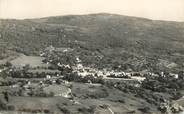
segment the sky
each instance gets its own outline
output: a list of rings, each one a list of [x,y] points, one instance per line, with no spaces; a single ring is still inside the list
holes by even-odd
[[[0,18],[14,18],[18,19],[33,18],[37,18],[50,16],[67,15],[73,14],[76,15],[81,14],[102,13],[108,13],[125,15],[132,16],[148,18],[156,20],[160,20],[179,21],[184,21],[184,0],[0,0]]]

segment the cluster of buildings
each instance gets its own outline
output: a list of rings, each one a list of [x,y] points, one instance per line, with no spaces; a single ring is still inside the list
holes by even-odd
[[[148,76],[155,77],[159,76],[167,78],[168,76],[176,78],[176,79],[180,77],[178,74],[170,73],[166,75],[164,72],[159,73],[161,74],[156,74],[148,71],[141,73],[143,72],[131,72],[117,71],[104,68],[105,69],[99,69],[91,67],[84,66],[82,63],[82,60],[78,57],[80,56],[76,56],[75,58],[75,62],[76,64],[72,66],[73,65],[65,64],[58,62],[57,65],[59,67],[65,68],[72,69],[72,72],[74,72],[78,74],[78,75],[83,77],[87,76],[102,77],[105,79],[112,78],[118,78],[116,79],[124,78],[133,79],[141,81],[145,79],[145,73]],[[46,53],[55,51],[64,53],[65,52],[69,52],[73,50],[69,48],[56,48],[52,46],[51,46],[47,48],[46,48],[45,52],[40,56],[42,56]]]
[[[134,76],[136,77],[135,73],[131,73],[120,71],[109,70],[105,69],[105,68],[101,70],[94,68],[83,66],[82,62],[83,61],[78,58],[80,57],[76,57],[76,63],[77,63],[76,65],[71,67],[69,65],[65,65],[68,67],[73,69],[73,72],[76,72],[78,75],[83,77],[87,76],[91,75],[89,76],[99,77],[103,77],[104,79],[113,78],[129,78],[129,79],[134,77]],[[139,75],[137,72],[137,77],[142,77],[140,73]]]

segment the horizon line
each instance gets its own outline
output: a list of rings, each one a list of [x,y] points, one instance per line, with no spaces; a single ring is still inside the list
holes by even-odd
[[[70,14],[56,15],[45,16],[39,17],[25,18],[12,18],[8,17],[4,18],[0,17],[0,20],[27,20],[42,19],[47,18],[58,17],[73,16],[80,16],[95,15],[100,15],[104,14],[113,15],[123,16],[135,18],[144,19],[151,21],[158,21],[173,22],[177,22],[181,23],[184,22],[183,20],[179,21],[174,20],[170,20],[162,19],[164,20],[160,19],[153,19],[146,17],[137,16],[131,15],[126,15],[115,13],[100,12],[98,13],[92,13],[78,14]]]

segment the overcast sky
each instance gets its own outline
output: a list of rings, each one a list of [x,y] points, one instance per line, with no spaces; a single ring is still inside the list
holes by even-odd
[[[81,14],[98,13],[102,12],[119,14],[132,16],[143,17],[159,20],[183,21],[184,21],[184,0],[0,0],[0,18],[15,18],[19,19],[30,18],[34,18],[50,16],[62,15],[73,14]]]

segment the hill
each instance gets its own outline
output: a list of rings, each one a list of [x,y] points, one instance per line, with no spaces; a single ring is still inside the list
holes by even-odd
[[[87,56],[82,56],[89,58],[90,54],[95,53],[95,54],[103,56],[103,58],[99,64],[103,64],[116,67],[120,64],[124,69],[143,70],[151,68],[151,70],[158,69],[162,70],[169,69],[174,71],[184,69],[184,22],[178,22],[158,21],[141,18],[124,16],[120,15],[101,13],[102,14],[78,15],[74,15],[51,17],[44,18],[38,19],[14,20],[0,20],[0,32],[1,40],[8,43],[7,45],[8,49],[9,49],[24,53],[28,55],[38,55],[39,51],[51,45],[58,47],[65,47],[76,48],[83,51],[89,55]],[[94,60],[90,64],[99,62]],[[91,60],[85,60],[89,62]]]

